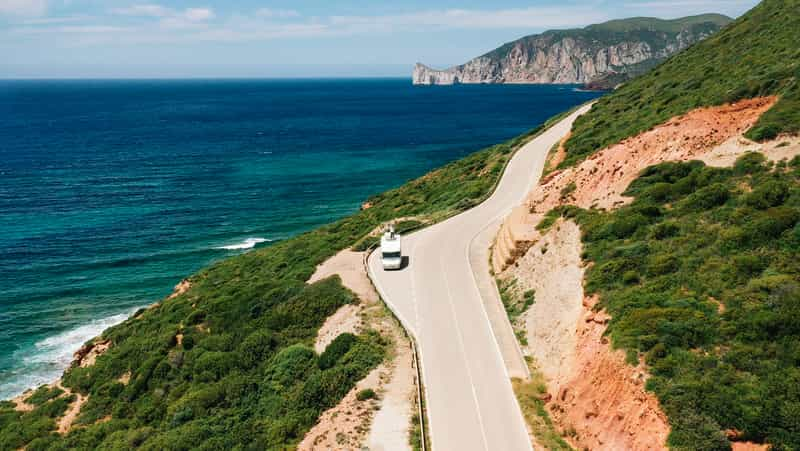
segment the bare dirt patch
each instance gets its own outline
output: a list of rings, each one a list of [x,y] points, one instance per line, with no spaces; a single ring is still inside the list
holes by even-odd
[[[363,263],[364,253],[346,249],[341,251],[318,266],[315,272],[308,281],[308,283],[313,283],[336,274],[340,276],[343,285],[355,293],[361,299],[368,302],[374,302],[378,300],[378,295],[371,283],[364,269]]]
[[[79,393],[75,393],[75,399],[69,406],[65,412],[64,415],[59,418],[57,424],[57,432],[62,435],[68,433],[71,429],[74,422],[77,418],[83,406],[88,399],[88,396],[85,396]],[[59,383],[59,387],[61,388],[66,392],[61,396],[69,396],[73,393],[67,388],[61,387]]]
[[[644,389],[647,376],[643,363],[635,367],[626,363],[624,351],[612,350],[608,341],[603,335],[610,317],[603,312],[592,311],[596,298],[586,298],[583,304],[583,310],[577,330],[577,342],[574,371],[571,378],[560,385],[558,392],[549,405],[551,414],[564,430],[569,432],[568,440],[576,447],[597,450],[649,450],[666,449],[666,440],[670,430],[666,416],[662,411],[655,395]]]
[[[77,351],[73,355],[72,367],[79,367],[83,368],[91,366],[95,363],[97,358],[106,352],[110,348],[112,344],[110,340],[105,340],[96,338],[84,345]]]
[[[36,407],[32,404],[30,404],[24,401],[29,398],[33,392],[31,388],[21,394],[11,399],[11,402],[15,404],[15,410],[22,412],[29,412],[31,411]]]
[[[526,354],[533,356],[539,369],[549,381],[554,396],[560,384],[573,373],[577,339],[575,333],[581,312],[583,270],[580,255],[581,251],[580,230],[573,221],[559,221],[513,266],[503,273],[501,277],[507,280],[513,279],[517,282],[514,289],[521,293],[534,289],[534,303],[519,318],[526,332],[528,344],[525,348]]]
[[[697,109],[668,121],[648,131],[600,151],[574,167],[552,173],[546,182],[532,192],[528,204],[531,211],[543,213],[558,205],[566,203],[586,208],[594,206],[608,209],[630,201],[621,194],[645,167],[665,161],[698,159],[732,138],[743,139],[743,133],[755,123],[762,113],[769,109],[777,99],[772,97],[743,100],[733,104]],[[564,199],[563,190],[572,182],[577,188]]]
[[[343,333],[349,333],[356,334],[362,329],[363,325],[360,315],[362,309],[361,305],[348,304],[339,308],[334,314],[327,318],[325,322],[319,330],[315,341],[314,348],[317,353],[322,353],[328,345],[338,336]]]
[[[409,449],[409,439],[408,434],[416,393],[416,374],[413,361],[413,352],[410,342],[402,336],[398,326],[394,335],[396,354],[391,365],[383,377],[387,381],[380,391],[380,405],[374,416],[366,443],[367,447],[372,451],[395,450]]]
[[[173,292],[171,293],[167,299],[173,299],[187,292],[191,287],[191,283],[189,279],[184,279],[177,284],[174,288]]]
[[[746,152],[761,152],[769,161],[789,160],[800,154],[800,137],[794,137],[784,136],[768,142],[762,143],[754,142],[740,136],[736,136],[729,139],[697,158],[710,166],[723,167],[731,167],[737,158]]]

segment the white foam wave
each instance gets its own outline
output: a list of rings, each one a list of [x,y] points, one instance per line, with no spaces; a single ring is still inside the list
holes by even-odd
[[[254,247],[260,243],[272,241],[268,239],[259,237],[250,237],[239,243],[228,245],[221,246],[216,249],[237,250],[250,249]]]
[[[6,399],[17,395],[30,388],[36,387],[42,384],[50,383],[57,379],[70,364],[74,353],[86,342],[92,338],[98,336],[106,329],[127,319],[137,309],[133,309],[126,312],[95,320],[88,323],[36,342],[33,349],[19,350],[25,353],[20,359],[21,365],[17,368],[11,371],[12,377],[6,382],[0,385],[0,399]]]

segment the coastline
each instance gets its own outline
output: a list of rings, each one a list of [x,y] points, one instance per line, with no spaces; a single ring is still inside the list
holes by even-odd
[[[214,84],[228,99],[216,111],[199,110],[209,92],[197,90],[197,84],[171,81],[168,86],[180,96],[161,99],[161,82],[122,82],[91,84],[79,81],[52,82],[49,92],[59,97],[46,99],[34,81],[7,84],[15,99],[5,99],[17,113],[8,123],[32,131],[44,126],[41,111],[27,111],[19,99],[54,104],[48,123],[58,124],[57,131],[39,136],[4,135],[11,157],[19,155],[19,169],[6,173],[12,191],[8,221],[0,223],[0,247],[7,250],[7,259],[0,263],[0,284],[12,288],[0,295],[0,344],[6,351],[0,360],[0,397],[8,397],[36,385],[52,382],[70,362],[74,352],[86,341],[125,319],[131,312],[165,296],[177,281],[227,257],[269,244],[259,240],[286,239],[355,213],[363,200],[476,150],[502,141],[592,95],[558,91],[549,87],[511,87],[491,90],[491,97],[482,89],[420,91],[400,80],[336,81],[255,81]],[[264,112],[259,99],[291,100],[293,87],[315,95],[309,101],[315,111],[301,121],[287,119],[281,104]],[[103,103],[106,96],[128,96],[132,87],[138,91],[134,110],[117,110],[103,138],[86,127],[96,120],[108,120]],[[68,151],[58,159],[31,151],[32,143],[41,149],[67,146],[98,161],[90,167],[76,163]],[[195,120],[216,120],[214,140],[207,139]],[[322,120],[319,111],[329,111],[345,99],[352,108]],[[75,104],[73,110],[62,111],[62,95]],[[119,141],[116,153],[109,154],[106,140]],[[83,98],[99,98],[100,105],[81,103]],[[44,214],[51,205],[59,205],[59,214]],[[376,101],[390,106],[374,115]],[[419,111],[407,122],[402,114],[410,110]],[[387,129],[385,117],[401,118]],[[28,168],[28,159],[45,169]],[[220,154],[220,148],[241,149]],[[443,105],[457,106],[455,114]],[[355,169],[341,172],[341,164]],[[164,112],[164,100],[173,105]],[[237,96],[245,91],[257,96]]]

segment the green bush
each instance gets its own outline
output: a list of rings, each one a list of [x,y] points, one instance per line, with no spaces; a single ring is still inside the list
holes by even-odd
[[[355,335],[348,333],[342,333],[335,338],[326,348],[320,356],[318,363],[319,368],[324,370],[333,367],[341,357],[343,357],[352,347],[357,341],[357,339]]]
[[[769,180],[753,188],[753,191],[744,198],[744,204],[759,209],[765,209],[778,206],[784,203],[788,197],[789,192],[789,188],[788,184],[774,180]]]
[[[734,172],[739,175],[752,174],[765,170],[764,164],[766,161],[766,157],[762,154],[758,152],[748,152],[737,158],[734,164]]]
[[[356,395],[357,400],[362,402],[367,400],[376,398],[376,394],[373,389],[368,388],[366,389],[360,390]]]
[[[32,404],[37,406],[57,397],[64,393],[64,391],[57,387],[50,387],[46,385],[42,385],[28,397],[25,400],[26,403]]]
[[[241,359],[241,365],[246,368],[252,368],[258,366],[268,358],[272,353],[277,345],[277,341],[271,332],[264,330],[259,330],[247,336],[242,342],[239,347],[239,355]]]
[[[680,206],[691,210],[698,211],[707,209],[722,205],[727,201],[729,194],[727,187],[721,183],[716,183],[702,188],[687,197],[681,202]]]

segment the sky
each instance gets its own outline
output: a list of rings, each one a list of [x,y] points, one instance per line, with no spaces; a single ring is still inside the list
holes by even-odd
[[[584,0],[489,0],[397,0],[392,2],[369,0],[163,0],[152,2],[132,0],[0,0],[0,78],[142,78],[223,77],[306,77],[409,76],[415,61],[439,68],[459,64],[516,38],[550,29],[582,27],[612,19],[636,16],[672,18],[715,11],[735,18],[754,6],[757,0]]]

